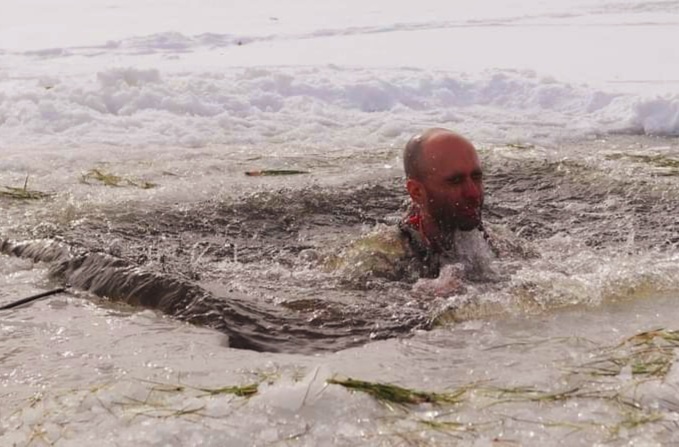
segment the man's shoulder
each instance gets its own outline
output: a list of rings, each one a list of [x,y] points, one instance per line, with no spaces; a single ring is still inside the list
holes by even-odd
[[[406,234],[401,230],[400,226],[380,224],[367,233],[352,242],[346,249],[344,253],[351,256],[378,257],[390,260],[395,260],[410,256],[409,246]]]
[[[406,279],[408,268],[413,256],[408,234],[398,225],[389,225],[381,224],[348,244],[338,255],[332,257],[326,265],[329,269],[339,271],[341,275],[351,282],[364,282],[369,278],[383,278],[397,281]]]

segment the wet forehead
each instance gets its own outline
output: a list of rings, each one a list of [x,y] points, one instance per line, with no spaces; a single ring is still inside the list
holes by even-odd
[[[481,169],[480,163],[474,146],[467,140],[459,135],[448,133],[436,134],[427,139],[423,146],[422,157],[424,171],[430,174],[450,175],[451,174],[470,174]]]

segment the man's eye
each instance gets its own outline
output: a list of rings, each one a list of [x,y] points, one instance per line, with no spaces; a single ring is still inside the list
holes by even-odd
[[[479,181],[483,179],[483,174],[481,173],[476,173],[472,175],[472,178],[477,181]]]

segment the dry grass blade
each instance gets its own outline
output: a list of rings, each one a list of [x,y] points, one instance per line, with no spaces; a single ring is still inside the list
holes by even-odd
[[[443,403],[454,404],[461,402],[462,396],[466,393],[467,389],[460,389],[450,393],[438,393],[413,390],[401,387],[395,385],[364,381],[349,378],[345,379],[331,379],[327,380],[327,384],[332,384],[339,385],[351,390],[363,392],[370,395],[378,400],[388,402],[399,404],[411,404],[434,403],[439,404]]]
[[[132,180],[105,171],[97,168],[93,168],[81,176],[80,181],[85,184],[90,185],[95,182],[112,187],[133,186],[142,189],[150,189],[159,185],[151,182]]]
[[[601,429],[606,428],[605,423],[592,420],[593,421],[565,421],[543,420],[534,420],[512,416],[504,416],[508,419],[517,422],[534,425],[538,425],[547,428],[557,428],[570,429],[574,431],[579,431],[589,429]]]
[[[549,338],[542,340],[529,341],[521,342],[517,342],[507,343],[491,346],[482,350],[486,351],[495,350],[501,349],[519,347],[524,348],[532,348],[550,342]]]
[[[29,190],[21,188],[9,187],[5,186],[0,192],[0,196],[18,200],[37,200],[47,198],[51,196],[51,194],[33,190]]]
[[[158,186],[158,184],[152,182],[142,181],[138,181],[126,180],[126,181],[129,185],[137,187],[141,189],[150,189],[154,188]]]
[[[420,419],[418,422],[434,430],[448,432],[448,431],[461,432],[472,432],[476,430],[473,425],[469,423],[464,423],[452,421],[445,421],[427,420]]]
[[[633,430],[647,424],[653,424],[664,420],[663,414],[655,412],[649,413],[641,411],[633,411],[628,413],[627,413],[619,423],[607,427],[612,436],[619,436],[623,430],[626,431]]]
[[[258,392],[258,384],[251,384],[243,386],[230,386],[213,389],[207,388],[194,388],[197,390],[204,392],[208,395],[230,394],[235,395],[241,397],[250,397]]]
[[[583,391],[579,386],[565,391],[553,392],[544,391],[528,387],[503,388],[501,387],[487,387],[484,391],[488,394],[499,399],[495,404],[517,401],[540,402],[552,402],[561,401],[573,398],[584,397],[592,397]]]
[[[123,181],[122,177],[94,168],[89,171],[81,176],[81,182],[89,185],[91,181],[95,181],[103,184],[107,186],[111,186],[116,187],[120,186],[121,182]]]
[[[649,155],[635,154],[623,154],[617,153],[606,156],[607,159],[612,160],[626,159],[638,163],[643,163],[658,168],[665,169],[664,175],[679,175],[679,159],[673,158],[660,154]]]
[[[17,200],[37,200],[47,198],[51,196],[52,194],[41,192],[42,191],[30,190],[28,188],[28,181],[29,177],[27,176],[24,183],[23,187],[13,187],[5,186],[0,189],[0,197],[4,197]]]
[[[672,346],[679,347],[679,331],[664,330],[663,328],[654,330],[642,332],[626,339],[623,343],[629,343],[635,345],[648,344],[658,340],[666,342]]]
[[[531,348],[543,345],[544,344],[552,344],[559,343],[563,344],[594,345],[597,343],[584,337],[574,336],[569,336],[567,337],[555,337],[538,340],[531,340],[512,342],[495,345],[482,349],[487,351],[510,348]]]
[[[208,388],[177,384],[169,384],[148,380],[140,380],[143,382],[149,383],[155,385],[151,388],[150,392],[175,393],[185,392],[189,390],[199,391],[206,394],[203,396],[212,396],[222,394],[230,394],[242,397],[248,397],[258,393],[258,383],[254,383],[241,386],[228,386],[217,388]]]
[[[295,170],[260,170],[258,171],[249,171],[245,172],[245,176],[283,176],[292,175],[309,174],[309,171]]]
[[[656,329],[636,334],[626,339],[618,345],[606,351],[597,359],[581,366],[579,371],[596,376],[615,376],[620,374],[625,367],[629,367],[633,376],[645,376],[662,378],[666,376],[674,362],[675,356],[674,350],[679,347],[679,331],[673,331],[662,329]]]

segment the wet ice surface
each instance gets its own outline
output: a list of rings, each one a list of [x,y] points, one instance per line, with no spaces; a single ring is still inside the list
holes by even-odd
[[[290,444],[385,445],[431,444],[456,441],[520,443],[524,445],[608,443],[621,446],[631,442],[675,442],[677,376],[673,365],[664,380],[632,372],[632,364],[610,369],[610,375],[585,374],[596,360],[619,356],[627,351],[613,348],[626,338],[651,327],[674,327],[677,317],[675,293],[593,307],[580,307],[565,311],[468,322],[419,333],[410,338],[382,341],[332,354],[312,356],[265,354],[226,348],[224,336],[147,312],[107,305],[84,296],[60,296],[0,316],[0,329],[3,334],[2,408],[0,434],[3,444],[63,445],[139,443],[146,445],[248,445]],[[417,389],[447,392],[468,388],[458,404],[402,406],[378,403],[369,396],[324,383],[326,379],[337,376],[392,383]],[[2,257],[3,268],[19,272],[2,279],[19,290],[21,280],[32,276],[35,281],[41,281],[45,270]],[[248,398],[207,391],[258,382],[258,394]]]
[[[162,315],[82,293],[56,296],[0,315],[3,337],[1,443],[81,445],[95,440],[107,446],[127,442],[155,445],[292,444],[387,445],[430,444],[454,441],[532,445],[649,442],[671,443],[676,419],[674,350],[671,333],[661,333],[638,345],[622,342],[640,332],[661,328],[676,329],[677,267],[676,141],[634,137],[612,137],[606,141],[578,142],[561,150],[491,146],[480,148],[488,176],[487,219],[533,243],[541,257],[501,264],[509,278],[502,284],[469,284],[464,295],[434,299],[410,294],[409,287],[377,282],[365,291],[346,287],[341,279],[314,268],[300,252],[336,247],[401,213],[403,194],[400,175],[384,165],[397,162],[395,150],[373,158],[338,160],[336,166],[315,168],[310,178],[231,178],[225,181],[258,187],[257,193],[227,192],[211,200],[197,192],[195,200],[159,200],[181,182],[169,175],[159,192],[73,183],[63,194],[37,204],[4,201],[3,235],[19,239],[56,237],[83,250],[106,252],[148,269],[192,281],[219,297],[243,299],[313,328],[335,321],[339,332],[367,323],[402,322],[413,313],[435,318],[438,326],[430,331],[407,330],[393,339],[369,342],[370,332],[361,333],[356,348],[307,355],[262,353],[229,348],[228,337],[217,331],[182,323]],[[324,382],[334,376],[384,382],[436,392],[466,389],[458,404],[401,406],[380,404],[369,396]],[[53,287],[45,265],[2,256],[2,303]],[[258,394],[248,398],[204,391],[258,382]],[[358,165],[347,179],[323,175],[325,169],[337,172]],[[198,177],[214,163],[207,158],[196,164]],[[263,166],[282,162],[276,156],[257,160]],[[296,162],[312,163],[312,156]]]

